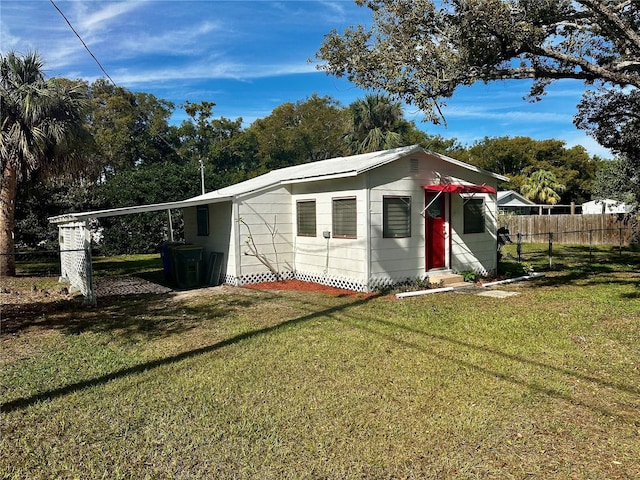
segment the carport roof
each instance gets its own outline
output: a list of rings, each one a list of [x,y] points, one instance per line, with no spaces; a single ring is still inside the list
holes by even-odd
[[[231,197],[219,197],[215,199],[204,199],[197,197],[182,201],[161,203],[101,210],[65,214],[48,218],[50,223],[59,224],[69,223],[86,220],[90,218],[99,218],[132,214],[182,208],[220,202],[231,199]]]

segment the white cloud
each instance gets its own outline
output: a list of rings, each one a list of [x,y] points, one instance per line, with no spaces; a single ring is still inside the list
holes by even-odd
[[[467,105],[465,106],[456,106],[446,107],[443,111],[446,118],[469,119],[478,119],[495,120],[505,122],[537,122],[541,121],[548,122],[560,122],[565,123],[573,118],[569,113],[548,112],[542,111],[534,112],[523,110],[511,110],[505,111],[499,105],[494,108],[489,108],[482,105],[474,106]]]
[[[210,43],[209,38],[201,38],[222,29],[220,24],[208,21],[205,21],[193,27],[187,27],[180,29],[162,32],[161,34],[156,34],[148,32],[141,32],[137,34],[126,37],[120,43],[120,51],[125,53],[124,57],[138,56],[142,54],[154,54],[163,53],[168,54],[195,55],[210,48]]]
[[[112,76],[117,83],[128,86],[137,85],[143,85],[147,83],[167,82],[176,80],[213,79],[226,79],[247,80],[296,74],[305,74],[315,72],[314,68],[302,62],[288,65],[251,65],[234,62],[212,57],[207,63],[197,63],[175,67],[142,70],[138,68],[136,70],[122,69],[115,72]]]
[[[98,29],[99,30],[106,29],[111,21],[118,18],[149,3],[142,1],[129,0],[125,2],[98,2],[94,1],[84,2],[74,2],[75,21],[77,25],[77,29],[87,32]],[[96,11],[95,6],[101,7]]]

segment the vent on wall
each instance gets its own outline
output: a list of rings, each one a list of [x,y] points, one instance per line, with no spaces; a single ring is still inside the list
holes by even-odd
[[[419,170],[419,164],[418,159],[414,158],[411,158],[410,161],[410,173],[417,173]]]

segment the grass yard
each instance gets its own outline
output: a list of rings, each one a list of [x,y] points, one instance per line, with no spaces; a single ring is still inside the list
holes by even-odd
[[[542,279],[499,287],[519,295],[498,299],[467,293],[447,293],[402,299],[287,291],[263,291],[226,287],[161,295],[99,298],[97,309],[82,308],[79,303],[54,294],[59,287],[53,279],[23,277],[9,283],[0,279],[2,308],[0,477],[10,479],[92,478],[279,479],[492,478],[503,479],[640,479],[640,254],[631,252],[594,263],[565,263]],[[12,298],[35,293],[32,303],[13,303]]]

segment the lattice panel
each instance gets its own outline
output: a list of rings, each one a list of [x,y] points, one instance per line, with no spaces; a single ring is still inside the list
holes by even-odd
[[[92,295],[91,288],[92,279],[87,274],[91,271],[88,263],[91,257],[85,248],[85,231],[83,225],[77,225],[72,227],[65,227],[62,233],[64,237],[64,245],[61,245],[60,255],[62,275],[68,280],[72,288],[77,289],[86,299]]]

